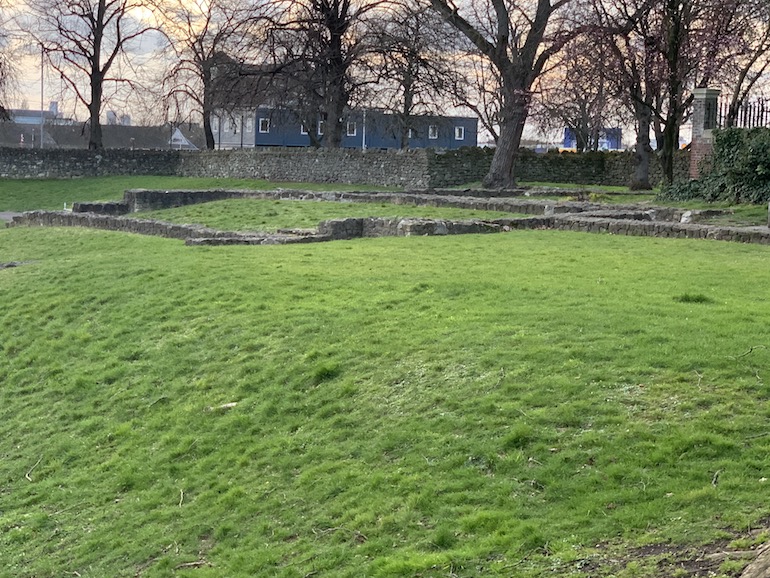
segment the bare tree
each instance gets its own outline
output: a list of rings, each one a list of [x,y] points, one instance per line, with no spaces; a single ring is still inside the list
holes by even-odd
[[[319,131],[308,130],[312,143],[332,148],[341,146],[344,124],[344,112],[363,83],[371,80],[354,74],[354,69],[364,59],[371,49],[370,24],[378,8],[386,4],[385,0],[358,1],[354,0],[296,0],[291,2],[282,23],[272,29],[271,42],[275,68],[283,71],[282,76],[285,88],[284,98],[298,114],[306,127],[315,126],[317,118],[322,127]],[[313,137],[315,132],[324,133],[318,138]]]
[[[735,41],[734,57],[726,61],[721,80],[728,89],[729,104],[725,125],[729,127],[736,124],[741,108],[770,66],[770,4],[762,0],[743,0],[739,5],[734,35]]]
[[[0,120],[7,120],[10,118],[6,107],[9,86],[14,75],[13,60],[11,53],[10,39],[7,30],[8,18],[6,2],[0,1]]]
[[[499,139],[503,102],[499,72],[489,60],[479,58],[473,53],[457,54],[457,65],[460,76],[459,82],[452,88],[452,98],[455,105],[469,110],[477,116],[482,127],[488,132],[496,145]]]
[[[460,6],[449,0],[430,0],[431,5],[456,29],[471,41],[481,56],[491,64],[499,81],[500,101],[499,136],[489,172],[483,181],[485,186],[503,188],[515,186],[515,163],[525,123],[529,112],[533,84],[543,71],[548,61],[574,33],[574,29],[568,30],[565,21],[555,22],[553,17],[573,0],[538,0],[527,3],[520,3],[507,0],[479,0]]]
[[[141,0],[29,0],[32,19],[27,27],[44,50],[50,65],[74,93],[78,101],[87,107],[89,116],[89,149],[100,150],[103,146],[100,116],[109,88],[117,90],[119,85],[131,84],[132,63],[128,56],[128,51],[132,43],[148,30],[148,26],[136,18],[146,6]]]
[[[371,28],[372,47],[368,60],[368,64],[377,81],[372,90],[371,101],[392,112],[397,120],[400,137],[400,148],[407,148],[410,120],[414,114],[439,113],[450,100],[455,87],[464,82],[456,64],[457,58],[456,50],[447,42],[452,37],[445,32],[446,24],[436,12],[411,0],[393,3],[379,18],[373,20]]]
[[[605,127],[621,124],[622,120],[621,108],[611,89],[606,66],[608,50],[601,36],[585,34],[567,44],[554,60],[554,66],[547,74],[543,74],[537,83],[532,113],[533,119],[542,130],[560,130],[566,127],[572,130],[575,136],[577,151],[598,150]]]
[[[687,116],[692,100],[691,89],[709,84],[730,57],[731,34],[739,0],[605,0],[596,4],[601,33],[606,33],[612,58],[607,61],[613,72],[611,76],[617,89],[626,94],[637,123],[637,171],[630,185],[634,188],[649,188],[650,129],[656,134],[664,183],[669,184],[674,180],[674,152],[678,149],[680,128]]]
[[[233,90],[245,99],[242,89],[248,84],[253,87],[256,76],[250,74],[250,80],[236,83],[236,79],[245,77],[240,63],[249,58],[253,59],[259,25],[269,21],[269,5],[233,0],[161,0],[157,7],[161,27],[168,41],[166,50],[170,64],[163,77],[163,97],[168,104],[176,109],[177,116],[189,113],[190,104],[202,117],[207,149],[213,149],[215,144],[211,123],[212,113],[224,99],[233,97]]]

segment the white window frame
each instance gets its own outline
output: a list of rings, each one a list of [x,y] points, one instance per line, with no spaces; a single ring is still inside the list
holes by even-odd
[[[222,131],[226,133],[230,132],[230,118],[226,117],[222,119]]]
[[[245,118],[245,125],[244,132],[248,133],[252,133],[254,129],[254,121],[253,117],[249,116]]]
[[[319,119],[317,125],[317,135],[319,136],[323,136],[324,134],[326,121],[323,119]]]
[[[357,123],[354,121],[347,121],[346,126],[346,136],[350,137],[354,137],[357,136]]]
[[[263,118],[259,118],[259,133],[262,134],[266,134],[270,132],[270,120],[269,118],[261,117]]]
[[[219,121],[220,123],[219,117],[215,116],[211,116],[213,117],[210,117],[210,125],[212,132],[218,132],[219,130]]]
[[[305,127],[304,123],[301,123],[300,128],[300,134],[303,135],[308,135],[308,131],[306,125]]]
[[[465,140],[465,127],[461,126],[455,126],[455,140],[456,140],[460,141]]]
[[[433,140],[437,140],[439,137],[438,130],[438,126],[436,125],[429,125],[428,130],[428,139]]]
[[[408,138],[411,139],[416,138],[416,133],[415,129],[411,128],[408,128],[407,135]]]

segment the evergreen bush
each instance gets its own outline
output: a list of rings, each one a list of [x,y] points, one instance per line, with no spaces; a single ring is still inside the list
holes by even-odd
[[[673,185],[662,192],[660,198],[678,201],[700,198],[709,202],[722,201],[733,203],[767,203],[770,199],[770,128],[761,128],[748,129],[731,128],[714,131],[714,146],[710,171],[697,180]]]

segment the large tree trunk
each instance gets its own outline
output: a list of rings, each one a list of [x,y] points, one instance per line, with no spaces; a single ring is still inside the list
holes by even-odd
[[[325,148],[340,148],[342,143],[343,129],[345,123],[344,116],[346,99],[338,94],[333,94],[332,98],[327,107],[327,117],[325,125],[325,132],[322,143]]]
[[[103,142],[102,127],[100,123],[100,118],[102,94],[102,83],[100,79],[92,75],[91,86],[91,101],[88,106],[90,123],[89,132],[89,138],[88,149],[100,151],[104,148]]]
[[[649,177],[650,159],[653,151],[650,143],[651,113],[649,109],[640,103],[635,106],[638,126],[636,144],[634,156],[636,168],[628,187],[632,190],[652,190]]]
[[[674,182],[674,154],[678,147],[679,127],[677,118],[671,118],[679,116],[674,113],[669,113],[669,117],[664,127],[663,136],[663,142],[660,154],[660,158],[663,180],[662,185],[669,186]]]
[[[215,147],[215,141],[211,124],[211,117],[215,107],[214,104],[212,69],[210,62],[204,62],[201,72],[203,88],[202,106],[203,126],[207,150],[213,150]]]
[[[401,112],[399,121],[400,141],[400,149],[405,150],[409,148],[409,136],[411,113],[414,106],[414,92],[412,88],[413,84],[411,75],[405,75],[403,82],[404,93]]]
[[[483,181],[483,185],[488,188],[501,189],[514,188],[516,185],[515,168],[527,113],[527,106],[519,104],[515,109],[503,114],[503,119],[500,125],[500,132],[495,151],[489,171]]]
[[[323,11],[325,16],[326,26],[330,34],[327,57],[326,72],[328,76],[326,100],[326,129],[322,144],[327,148],[340,148],[342,142],[345,108],[348,102],[348,97],[346,83],[348,79],[348,65],[345,61],[343,46],[343,37],[349,25],[349,14],[347,8],[343,8],[327,6]]]
[[[206,148],[209,150],[213,150],[215,147],[215,141],[211,124],[211,111],[204,109],[203,114],[203,126],[206,144]]]

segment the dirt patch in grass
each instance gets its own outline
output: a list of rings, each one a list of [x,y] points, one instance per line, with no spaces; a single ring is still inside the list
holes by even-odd
[[[756,559],[767,542],[770,518],[762,521],[762,528],[744,532],[733,532],[733,537],[720,539],[698,547],[669,544],[655,544],[623,550],[623,546],[614,544],[597,544],[597,552],[591,557],[577,561],[574,566],[587,576],[598,577],[609,577],[634,576],[642,571],[660,578],[740,578],[745,568]]]
[[[0,270],[9,268],[13,268],[28,264],[30,263],[28,262],[10,261],[12,262],[0,263]]]

